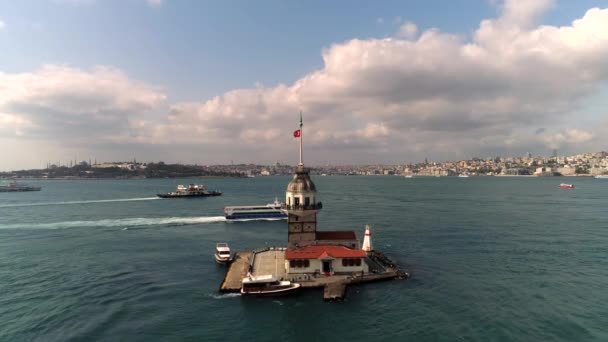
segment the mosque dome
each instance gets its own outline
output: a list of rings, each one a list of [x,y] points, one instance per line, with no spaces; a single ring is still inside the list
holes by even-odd
[[[304,168],[303,166],[298,166],[294,175],[287,187],[287,192],[297,193],[306,192],[316,192],[316,187],[310,178],[309,174],[309,170]]]

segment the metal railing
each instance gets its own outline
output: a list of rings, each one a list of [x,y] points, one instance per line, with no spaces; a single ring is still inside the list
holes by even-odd
[[[291,205],[283,204],[280,209],[289,210],[317,210],[322,209],[322,202],[319,202],[315,204],[304,205],[300,204],[296,205]]]

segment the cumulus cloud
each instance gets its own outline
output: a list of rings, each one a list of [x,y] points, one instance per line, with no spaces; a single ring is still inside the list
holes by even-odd
[[[543,136],[542,138],[548,148],[555,149],[559,148],[565,144],[579,144],[587,142],[594,138],[594,134],[591,132],[579,129],[569,129],[553,134],[548,134]]]
[[[439,151],[478,150],[517,145],[517,141],[535,144],[547,144],[545,139],[540,140],[528,128],[532,125],[554,126],[549,132],[556,130],[555,125],[569,121],[568,113],[577,108],[580,100],[608,78],[608,9],[592,9],[568,26],[536,26],[543,13],[553,5],[550,1],[511,1],[504,2],[502,13],[498,18],[483,21],[471,39],[433,29],[422,32],[415,40],[417,29],[411,22],[401,25],[399,37],[380,39],[352,40],[335,44],[323,51],[324,67],[303,77],[290,85],[235,90],[206,101],[174,104],[167,120],[154,126],[157,140],[163,140],[165,136],[184,137],[184,130],[195,129],[206,134],[195,137],[177,138],[204,142],[208,140],[244,141],[245,137],[260,136],[260,142],[281,138],[267,133],[270,127],[289,132],[297,112],[304,109],[309,137],[307,141],[326,151],[356,146],[369,148],[393,146],[390,152],[396,155],[406,155],[412,151],[435,153]],[[560,143],[589,141],[571,131],[562,138],[552,138]]]
[[[89,71],[58,65],[46,65],[34,72],[17,74],[0,74],[0,133],[7,137],[12,131],[15,135],[35,139],[48,138],[73,141],[83,138],[110,139],[115,136],[129,133],[130,121],[135,120],[143,114],[155,108],[164,101],[165,95],[158,89],[130,79],[121,71],[112,67],[98,66]]]
[[[397,36],[401,38],[410,39],[415,38],[418,31],[417,27],[414,23],[410,22],[405,22],[407,23],[402,24],[399,29],[397,33]]]
[[[156,88],[131,80],[119,70],[103,67],[85,71],[58,66],[49,66],[30,74],[0,76],[0,100],[0,124],[22,135],[65,132],[65,127],[85,127],[106,132],[102,138],[116,143],[171,144],[206,146],[233,158],[258,156],[271,147],[273,157],[287,159],[295,151],[291,133],[297,123],[297,112],[305,112],[304,137],[316,160],[335,160],[337,155],[347,161],[364,162],[384,155],[386,160],[400,160],[412,157],[469,157],[473,154],[498,154],[504,151],[528,151],[540,148],[592,142],[597,135],[592,128],[564,129],[575,126],[572,112],[608,78],[608,9],[592,8],[566,27],[539,25],[543,13],[554,4],[549,0],[523,1],[507,0],[497,18],[484,20],[470,38],[433,29],[419,32],[414,24],[406,23],[400,26],[403,35],[380,39],[356,39],[334,44],[322,51],[323,67],[292,83],[232,90],[208,100],[174,103],[162,120],[154,120],[142,115],[164,101],[164,94]]]
[[[152,7],[161,7],[163,4],[163,0],[146,0],[147,4]]]

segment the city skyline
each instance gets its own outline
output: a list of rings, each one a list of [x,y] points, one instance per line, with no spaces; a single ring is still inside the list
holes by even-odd
[[[386,2],[377,5],[314,1],[304,4],[275,2],[191,3],[166,0],[103,1],[99,0],[51,0],[0,4],[0,142],[2,149],[0,171],[34,168],[74,155],[80,160],[130,160],[134,156],[141,160],[190,163],[228,164],[232,161],[297,163],[297,142],[291,134],[297,128],[298,112],[303,111],[306,155],[315,157],[305,163],[317,166],[329,162],[334,165],[388,163],[403,160],[452,160],[501,155],[549,155],[554,148],[564,155],[577,152],[605,150],[608,79],[608,10],[604,1],[458,1],[447,3],[439,1]]]

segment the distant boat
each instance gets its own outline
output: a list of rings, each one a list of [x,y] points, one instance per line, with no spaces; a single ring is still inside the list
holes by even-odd
[[[608,179],[608,175],[597,175],[593,178],[600,179]]]
[[[4,185],[0,185],[0,192],[19,192],[36,191],[40,191],[42,187],[29,186],[24,184],[20,185],[14,181]]]
[[[461,178],[469,178],[469,175],[467,174],[459,174],[458,177]]]
[[[229,263],[232,259],[231,252],[229,247],[227,243],[217,243],[216,245],[215,254],[214,254],[216,262],[223,264]]]
[[[279,281],[272,275],[266,275],[254,276],[250,275],[247,277],[243,278],[242,283],[241,294],[245,295],[260,296],[268,296],[288,294],[296,291],[300,288],[300,284],[296,283],[292,283],[289,281]]]
[[[413,175],[409,174],[404,176],[406,178],[413,178]]]
[[[572,189],[576,187],[573,184],[561,183],[559,187],[563,189]]]
[[[208,190],[204,185],[198,184],[191,184],[187,187],[183,185],[178,185],[176,191],[167,193],[163,193],[157,194],[158,197],[163,198],[173,198],[196,197],[220,196],[222,193],[216,190]]]
[[[254,206],[228,206],[224,208],[224,212],[226,220],[267,219],[287,219],[287,214],[281,208],[283,204],[275,198],[275,201],[266,205]]]

